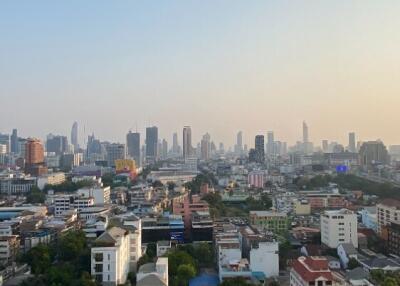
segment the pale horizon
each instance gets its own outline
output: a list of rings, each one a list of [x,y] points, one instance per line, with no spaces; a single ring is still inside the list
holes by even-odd
[[[160,139],[166,138],[171,146],[173,133],[177,131],[181,145],[183,126],[188,125],[192,127],[194,145],[207,131],[215,143],[223,142],[226,148],[234,145],[237,131],[243,131],[244,143],[252,148],[255,134],[267,135],[268,130],[274,131],[275,139],[293,144],[302,139],[302,120],[308,123],[310,140],[317,146],[325,139],[347,145],[349,132],[355,132],[357,142],[380,139],[388,146],[400,143],[398,128],[398,108],[400,104],[400,32],[400,1],[329,1],[319,2],[297,1],[190,1],[140,2],[72,1],[64,2],[42,1],[0,2],[0,99],[3,104],[0,115],[0,133],[11,133],[12,128],[17,128],[21,136],[45,138],[48,133],[70,136],[72,122],[77,121],[80,128],[80,143],[83,144],[83,125],[87,135],[93,133],[102,140],[124,143],[127,131],[138,129],[144,142],[146,126],[158,126]]]

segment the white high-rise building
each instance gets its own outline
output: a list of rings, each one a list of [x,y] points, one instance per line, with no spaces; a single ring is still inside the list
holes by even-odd
[[[351,243],[356,249],[358,246],[357,223],[357,216],[354,212],[347,209],[338,210],[326,211],[321,215],[321,242],[331,248],[337,248],[339,244],[347,243]]]

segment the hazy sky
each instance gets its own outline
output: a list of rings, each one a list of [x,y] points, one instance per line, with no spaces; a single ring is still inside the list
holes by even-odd
[[[183,125],[191,125],[195,142],[208,130],[214,141],[232,145],[238,130],[243,130],[245,142],[253,145],[254,134],[275,130],[275,139],[292,143],[301,138],[301,124],[305,119],[309,126],[311,140],[320,143],[321,138],[346,142],[348,131],[356,131],[358,140],[381,138],[387,144],[400,143],[400,1],[277,1],[186,1],[5,1],[0,1],[0,132],[10,132],[13,127],[18,128],[21,135],[43,137],[50,132],[69,135],[73,120],[86,127],[86,133],[94,132],[99,138],[123,142],[126,132],[137,125],[140,132],[148,125],[159,125],[160,137],[172,142],[172,132],[178,131],[180,139]]]

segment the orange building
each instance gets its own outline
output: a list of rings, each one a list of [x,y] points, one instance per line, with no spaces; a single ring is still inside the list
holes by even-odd
[[[33,176],[39,176],[47,173],[47,169],[44,163],[44,149],[43,145],[39,139],[31,138],[29,138],[26,143],[25,156],[25,173],[30,174]]]

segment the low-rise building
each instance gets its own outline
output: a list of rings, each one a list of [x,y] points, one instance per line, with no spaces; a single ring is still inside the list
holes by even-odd
[[[271,211],[250,211],[250,224],[256,227],[256,228],[268,231],[271,231],[275,233],[282,234],[287,232],[289,228],[289,221],[288,217],[286,213],[282,213]]]
[[[111,203],[110,194],[111,190],[110,187],[94,187],[90,188],[83,188],[78,190],[77,193],[80,196],[82,196],[86,198],[92,197],[94,200],[94,204],[97,206],[103,206]]]
[[[37,181],[37,185],[39,189],[43,190],[46,185],[57,185],[61,184],[66,181],[65,173],[59,172],[55,173],[51,173],[43,175],[38,177]]]
[[[328,261],[325,257],[300,257],[294,261],[293,266],[290,272],[290,286],[308,286],[312,285],[319,286],[328,286],[335,285],[334,278],[330,269],[329,270]]]

